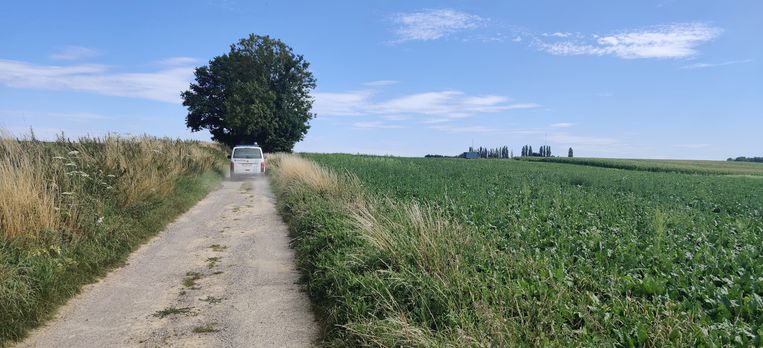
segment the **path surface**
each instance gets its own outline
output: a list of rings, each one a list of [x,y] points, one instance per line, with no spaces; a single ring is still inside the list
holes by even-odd
[[[211,193],[159,235],[131,255],[126,266],[114,271],[97,283],[85,287],[80,295],[71,300],[48,325],[35,331],[19,347],[154,347],[158,346],[191,347],[299,347],[311,345],[318,331],[307,297],[300,289],[286,228],[275,210],[273,195],[265,178],[259,177],[245,182],[225,181],[222,188]]]

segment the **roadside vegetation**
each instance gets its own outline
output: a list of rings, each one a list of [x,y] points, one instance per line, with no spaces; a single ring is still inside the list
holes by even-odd
[[[129,253],[204,196],[219,183],[224,165],[225,154],[220,147],[203,143],[146,137],[124,138],[117,137],[85,138],[74,141],[63,139],[53,142],[44,142],[31,139],[21,140],[4,133],[0,138],[0,346],[23,337],[26,331],[50,317],[55,309],[80,290],[81,286],[91,282],[125,260]]]
[[[532,161],[562,163],[583,165],[599,167],[657,172],[669,172],[691,174],[747,175],[754,175],[763,176],[763,163],[724,161],[694,160],[661,160],[627,159],[585,158],[555,157],[521,157],[520,160]]]
[[[309,155],[306,159],[291,155],[269,157],[273,184],[279,200],[279,210],[290,226],[306,285],[324,323],[326,345],[420,346],[677,346],[760,345],[763,334],[763,181],[754,178],[657,173],[520,161],[469,161],[453,159],[418,159],[341,155]]]

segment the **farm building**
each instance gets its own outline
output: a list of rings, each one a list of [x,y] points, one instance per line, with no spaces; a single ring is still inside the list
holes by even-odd
[[[473,151],[468,151],[470,152],[465,152],[460,155],[459,157],[469,159],[476,159],[480,158],[480,156],[479,152]]]

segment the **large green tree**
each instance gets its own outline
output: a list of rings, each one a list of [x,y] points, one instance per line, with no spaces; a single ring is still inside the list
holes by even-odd
[[[309,120],[315,117],[311,110],[313,100],[309,93],[316,87],[316,81],[309,69],[309,64],[301,55],[295,54],[291,48],[281,41],[270,36],[251,35],[230,46],[230,51],[226,54],[214,57],[209,64],[195,69],[195,82],[191,84],[188,90],[182,93],[183,103],[188,109],[186,124],[193,131],[208,129],[215,140],[230,146],[258,142],[266,152],[291,151],[295,143],[303,139],[309,128]]]

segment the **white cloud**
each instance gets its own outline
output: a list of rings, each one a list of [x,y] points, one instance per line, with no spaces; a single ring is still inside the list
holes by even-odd
[[[412,117],[404,115],[386,115],[382,117],[384,118],[384,119],[392,121],[401,121],[408,120]]]
[[[521,135],[539,135],[544,133],[543,129],[529,128],[504,128],[496,127],[478,126],[480,125],[472,126],[448,125],[433,125],[428,128],[435,130],[451,133],[487,133]]]
[[[372,81],[364,83],[363,85],[371,87],[382,87],[392,85],[399,83],[399,81],[393,80],[379,80],[375,81]]]
[[[74,121],[78,121],[87,122],[99,120],[108,120],[114,118],[112,117],[89,112],[45,112],[22,110],[0,110],[0,117],[5,118],[33,117],[36,118],[43,117]]]
[[[51,55],[50,58],[56,60],[77,60],[94,57],[100,55],[100,53],[98,50],[91,48],[79,46],[67,46],[59,51]]]
[[[550,127],[555,128],[569,128],[575,125],[572,123],[562,122],[560,123],[555,123],[550,125]]]
[[[313,106],[313,111],[319,115],[344,116],[364,115],[371,106],[370,98],[374,95],[374,91],[368,90],[357,90],[359,91],[339,92],[316,92],[312,94],[315,99]]]
[[[176,66],[180,65],[184,66],[193,65],[199,62],[198,59],[191,57],[179,56],[177,57],[170,57],[161,60],[157,62],[162,65],[172,66]]]
[[[570,40],[554,42],[545,42],[536,38],[535,45],[547,52],[557,55],[594,55],[598,56],[611,55],[626,59],[647,58],[683,58],[697,55],[697,46],[712,40],[719,36],[722,31],[721,29],[704,23],[694,22],[654,26],[605,36],[592,35],[593,40]]]
[[[549,37],[554,37],[565,38],[573,35],[573,33],[567,32],[555,32],[553,33],[543,33],[542,36]]]
[[[15,88],[81,91],[104,95],[129,97],[175,103],[180,103],[180,92],[186,89],[193,77],[193,69],[189,67],[173,67],[153,72],[139,73],[122,73],[112,72],[110,68],[104,65],[86,64],[68,66],[40,65],[19,61],[0,59],[0,84]]]
[[[434,126],[430,126],[431,129],[443,131],[451,133],[483,133],[494,132],[499,131],[499,129],[482,126],[462,126],[440,125],[436,125]]]
[[[399,26],[396,31],[398,38],[397,42],[401,42],[419,40],[424,41],[440,39],[457,32],[467,30],[478,28],[485,20],[479,16],[450,9],[427,9],[419,11],[407,13],[401,13],[393,16],[393,21]]]
[[[390,124],[379,121],[369,121],[367,122],[360,122],[352,123],[353,127],[360,128],[365,128],[386,129],[393,129],[404,128],[403,126],[399,125]]]
[[[433,119],[429,119],[422,121],[422,123],[427,124],[436,124],[452,122],[453,120],[454,119],[442,118],[431,118]]]
[[[431,118],[441,118],[452,119],[469,117],[476,114],[491,113],[516,109],[527,109],[540,107],[540,105],[532,103],[512,103],[508,97],[493,95],[470,96],[461,91],[449,90],[418,93],[400,96],[384,100],[376,100],[377,90],[370,89],[345,92],[319,92],[313,93],[315,100],[312,110],[319,115],[340,116],[377,115],[396,118],[418,116],[427,116]]]
[[[688,65],[683,66],[682,68],[689,69],[697,69],[710,68],[731,65],[749,63],[753,61],[752,59],[746,59],[744,60],[737,60],[727,61],[719,63],[696,63]]]

